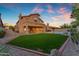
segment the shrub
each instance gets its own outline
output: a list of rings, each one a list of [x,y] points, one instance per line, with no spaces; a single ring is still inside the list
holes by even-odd
[[[0,29],[0,38],[4,37],[5,36],[5,32],[1,27]]]

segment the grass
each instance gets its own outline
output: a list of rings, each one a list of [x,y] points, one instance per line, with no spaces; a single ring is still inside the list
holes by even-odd
[[[41,51],[45,53],[50,53],[51,49],[56,49],[60,48],[60,46],[64,43],[67,38],[67,36],[56,34],[45,33],[41,33],[41,34],[27,35],[20,36],[16,38],[7,44],[10,44],[18,46],[25,48],[31,49],[34,50]]]

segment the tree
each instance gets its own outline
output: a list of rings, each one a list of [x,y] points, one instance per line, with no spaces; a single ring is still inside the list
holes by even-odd
[[[79,22],[77,21],[73,21],[72,23],[71,21],[71,26],[74,28],[76,28],[77,25],[79,25]]]
[[[70,28],[71,26],[67,24],[63,24],[63,25],[59,27],[63,28]]]
[[[71,23],[72,27],[75,27],[79,25],[79,8],[77,7],[75,6],[77,5],[73,6],[71,18],[76,18],[74,19],[76,20]]]
[[[9,29],[13,31],[14,31],[14,26],[9,26]]]

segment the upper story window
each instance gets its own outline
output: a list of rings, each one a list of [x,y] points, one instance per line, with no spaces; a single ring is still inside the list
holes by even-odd
[[[36,22],[37,22],[37,20],[33,20]]]
[[[26,28],[26,26],[23,27]]]
[[[23,19],[23,17],[20,18]]]
[[[38,18],[34,18],[34,22],[38,22]]]

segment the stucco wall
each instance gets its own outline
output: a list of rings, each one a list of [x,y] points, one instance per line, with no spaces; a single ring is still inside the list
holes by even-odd
[[[39,26],[43,28],[45,33],[45,29],[46,29],[44,24],[40,19],[38,16],[32,16],[30,17],[22,17],[16,25],[15,29],[19,31],[19,33],[29,33],[28,25],[29,26],[37,26],[38,27]],[[25,32],[25,30],[26,30],[26,31]]]

